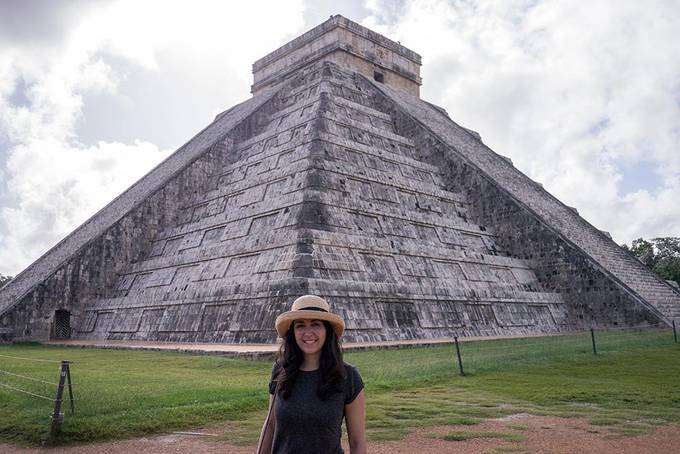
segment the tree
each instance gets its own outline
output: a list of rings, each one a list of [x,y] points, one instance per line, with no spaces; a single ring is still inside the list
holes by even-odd
[[[622,248],[629,250],[634,255],[643,263],[662,278],[680,283],[680,237],[662,237],[649,240],[639,238],[633,241],[629,248],[625,243]]]
[[[4,287],[11,279],[12,281],[12,276],[6,276],[0,273],[0,288]]]

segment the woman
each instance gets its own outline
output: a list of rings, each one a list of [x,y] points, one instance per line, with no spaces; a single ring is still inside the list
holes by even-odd
[[[341,442],[341,426],[344,415],[351,454],[366,454],[365,426],[365,399],[362,380],[356,368],[343,362],[339,339],[344,330],[344,322],[341,317],[330,312],[330,305],[319,296],[307,295],[294,300],[291,310],[278,316],[275,323],[277,332],[283,340],[272,374],[270,385],[270,411],[263,427],[257,453],[292,454],[342,454]]]

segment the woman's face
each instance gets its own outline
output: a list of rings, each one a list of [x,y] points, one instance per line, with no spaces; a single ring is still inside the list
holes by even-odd
[[[309,355],[316,354],[320,352],[324,344],[326,336],[326,329],[324,323],[320,320],[313,319],[311,320],[295,320],[293,324],[295,339],[297,344],[304,354]]]

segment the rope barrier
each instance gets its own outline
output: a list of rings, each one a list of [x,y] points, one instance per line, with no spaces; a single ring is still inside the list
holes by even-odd
[[[618,342],[622,344],[630,344],[634,342],[640,345],[648,345],[652,343],[666,344],[667,343],[665,339],[648,338],[632,338],[624,336],[611,336],[613,337],[605,336],[598,336],[598,341],[605,342]]]
[[[610,336],[667,336],[671,331],[627,331],[629,332],[621,331],[601,331],[595,330],[595,332],[601,335]]]
[[[58,360],[40,359],[33,358],[17,357],[13,356],[3,355],[0,354],[0,357],[15,359],[28,361],[43,362],[56,363],[60,363],[62,362]]]
[[[586,331],[553,336],[535,338],[531,336],[516,338],[485,340],[474,340],[461,343],[462,362],[458,356],[458,363],[469,363],[473,372],[480,372],[502,366],[507,361],[516,361],[522,363],[540,361],[551,358],[574,358],[591,352],[590,343],[590,333]],[[610,329],[595,330],[598,348],[610,353],[658,346],[664,344],[670,330],[625,328],[614,328]],[[97,407],[101,392],[102,382],[91,383],[86,381],[76,388],[79,399],[69,399],[89,410]],[[99,359],[94,356],[88,360],[86,354],[79,364],[95,368],[104,367],[110,363],[126,362],[134,371],[139,361],[149,361],[149,357],[117,359]],[[18,381],[22,379],[57,387],[61,384],[0,369],[0,377],[6,376],[9,383],[30,386]],[[55,408],[68,400],[61,397],[56,399],[0,382],[0,388],[55,403]],[[0,354],[0,358],[7,358],[19,361],[29,361],[51,364],[43,366],[29,366],[46,371],[53,364],[63,361],[40,358],[30,358]],[[161,388],[154,391],[146,392],[144,397],[131,395],[119,401],[122,406],[132,405],[139,398],[152,398],[164,395],[168,389]],[[434,371],[439,374],[442,365],[450,362],[450,351],[446,350],[442,355],[430,359],[429,363],[422,367],[434,367]],[[173,357],[153,359],[155,363],[163,367],[164,363],[173,364],[177,358]],[[31,386],[40,392],[50,393],[50,389]],[[140,383],[155,383],[155,378],[140,380]],[[454,342],[440,345],[451,348]],[[385,370],[380,375],[389,375],[391,371]],[[214,359],[224,359],[217,355]]]
[[[17,377],[36,382],[38,382],[54,386],[58,386],[58,384],[56,383],[50,382],[40,379],[30,377],[18,374],[3,370],[0,370],[0,374],[1,373],[12,376]]]
[[[570,345],[566,343],[556,344],[532,343],[520,343],[513,345],[508,346],[486,347],[476,347],[471,345],[467,346],[463,342],[463,349],[469,352],[498,351],[499,350],[517,350],[520,348],[524,347],[541,346],[547,348],[562,346],[567,347],[572,347],[575,343],[577,346],[581,344],[579,343],[575,342]]]
[[[652,342],[667,343],[667,339],[663,338],[651,337],[640,337],[618,336],[598,336],[598,339],[601,339],[603,341],[619,341],[623,343],[637,342],[640,343],[647,343]]]
[[[616,331],[620,331],[641,332],[658,332],[671,331],[667,328],[647,327],[606,327],[599,329],[595,330],[601,332]]]
[[[581,341],[588,342],[587,334],[583,334],[583,338],[573,338],[566,341],[563,339],[555,341],[534,342],[524,343],[517,341],[513,342],[513,345],[497,346],[482,346],[464,342],[462,344],[463,349],[469,353],[476,352],[480,352],[498,350],[516,350],[525,347],[530,347],[539,346],[547,348],[567,347],[571,347],[575,345],[579,346]],[[647,341],[654,340],[656,336],[665,334],[659,331],[644,333],[650,335],[647,337],[640,337],[642,333],[638,332],[633,332],[626,334],[610,334],[606,331],[595,331],[598,338],[598,342],[604,342],[626,338],[631,340],[642,339]],[[664,342],[660,338],[658,342]]]
[[[7,385],[3,383],[0,383],[0,386],[11,390],[29,395],[35,397],[50,401],[52,401],[55,399],[48,397],[44,396],[27,391]]]

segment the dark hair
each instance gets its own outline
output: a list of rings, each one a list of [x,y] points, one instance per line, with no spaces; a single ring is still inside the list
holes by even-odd
[[[342,381],[345,375],[343,357],[338,338],[329,322],[323,321],[326,331],[325,341],[321,351],[320,364],[321,379],[317,390],[317,394],[321,400],[326,400],[334,393],[342,390]],[[304,357],[302,352],[295,339],[294,322],[290,327],[279,350],[276,362],[276,380],[278,392],[285,400],[290,396],[294,384],[299,374]]]

